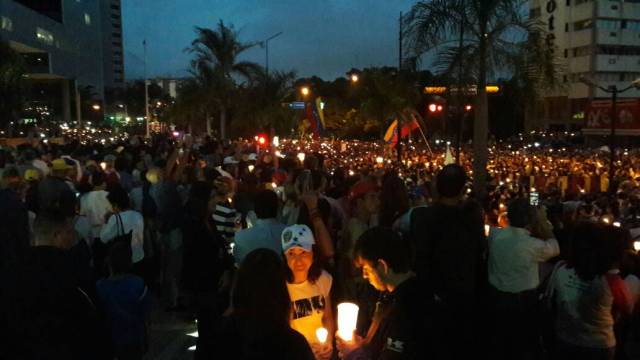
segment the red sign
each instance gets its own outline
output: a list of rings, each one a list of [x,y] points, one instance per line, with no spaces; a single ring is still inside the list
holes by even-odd
[[[583,130],[586,134],[607,134],[611,127],[612,113],[611,101],[597,100],[590,103],[587,107],[585,113],[586,124]],[[616,111],[618,116],[616,123],[616,135],[640,135],[640,101],[636,99],[625,100],[616,101]]]

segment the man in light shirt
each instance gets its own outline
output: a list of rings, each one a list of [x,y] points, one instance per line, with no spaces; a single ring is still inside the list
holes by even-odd
[[[277,220],[279,200],[275,192],[270,190],[263,190],[255,196],[255,212],[258,219],[253,227],[238,231],[235,236],[235,245],[233,252],[236,264],[239,266],[246,255],[252,251],[259,248],[265,248],[270,249],[280,255],[282,251],[280,237],[286,226]]]
[[[534,209],[526,198],[520,198],[511,202],[508,207],[509,226],[492,232],[489,241],[489,269],[490,297],[489,303],[492,307],[494,325],[492,350],[494,351],[492,359],[518,359],[536,355],[538,340],[536,309],[537,305],[537,288],[540,284],[539,271],[539,264],[559,255],[560,251],[557,240],[553,238],[552,227],[542,209]],[[530,231],[535,228],[535,234],[541,238],[533,237]]]

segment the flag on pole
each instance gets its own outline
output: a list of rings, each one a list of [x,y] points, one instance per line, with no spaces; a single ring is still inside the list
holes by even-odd
[[[398,141],[398,119],[395,119],[391,124],[385,133],[384,138],[385,142],[393,147]],[[412,120],[403,124],[400,130],[401,137],[405,137],[415,130],[419,128],[419,124],[416,119],[412,115]]]
[[[398,121],[396,118],[391,124],[387,130],[384,136],[384,141],[388,144],[395,144],[397,141],[397,129]]]
[[[316,139],[324,135],[325,131],[324,122],[324,118],[320,104],[319,98],[314,102],[305,104],[305,116],[309,123],[313,132],[313,135]]]

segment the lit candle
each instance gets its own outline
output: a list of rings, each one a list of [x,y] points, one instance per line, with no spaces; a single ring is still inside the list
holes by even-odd
[[[356,327],[359,308],[356,304],[350,303],[342,303],[337,306],[338,312],[338,336],[346,341],[351,341],[353,338],[353,332],[355,331]]]
[[[324,344],[326,342],[328,334],[328,330],[322,327],[316,330],[316,336],[318,340],[321,344]]]

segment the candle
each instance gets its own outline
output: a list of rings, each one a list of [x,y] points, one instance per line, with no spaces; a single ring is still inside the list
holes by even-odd
[[[326,342],[328,334],[328,330],[322,327],[316,330],[316,336],[318,340],[321,344],[324,344]]]
[[[355,331],[356,327],[359,308],[356,304],[350,303],[342,303],[337,306],[338,312],[338,334],[343,340],[347,341],[351,341],[353,337],[353,332]]]

